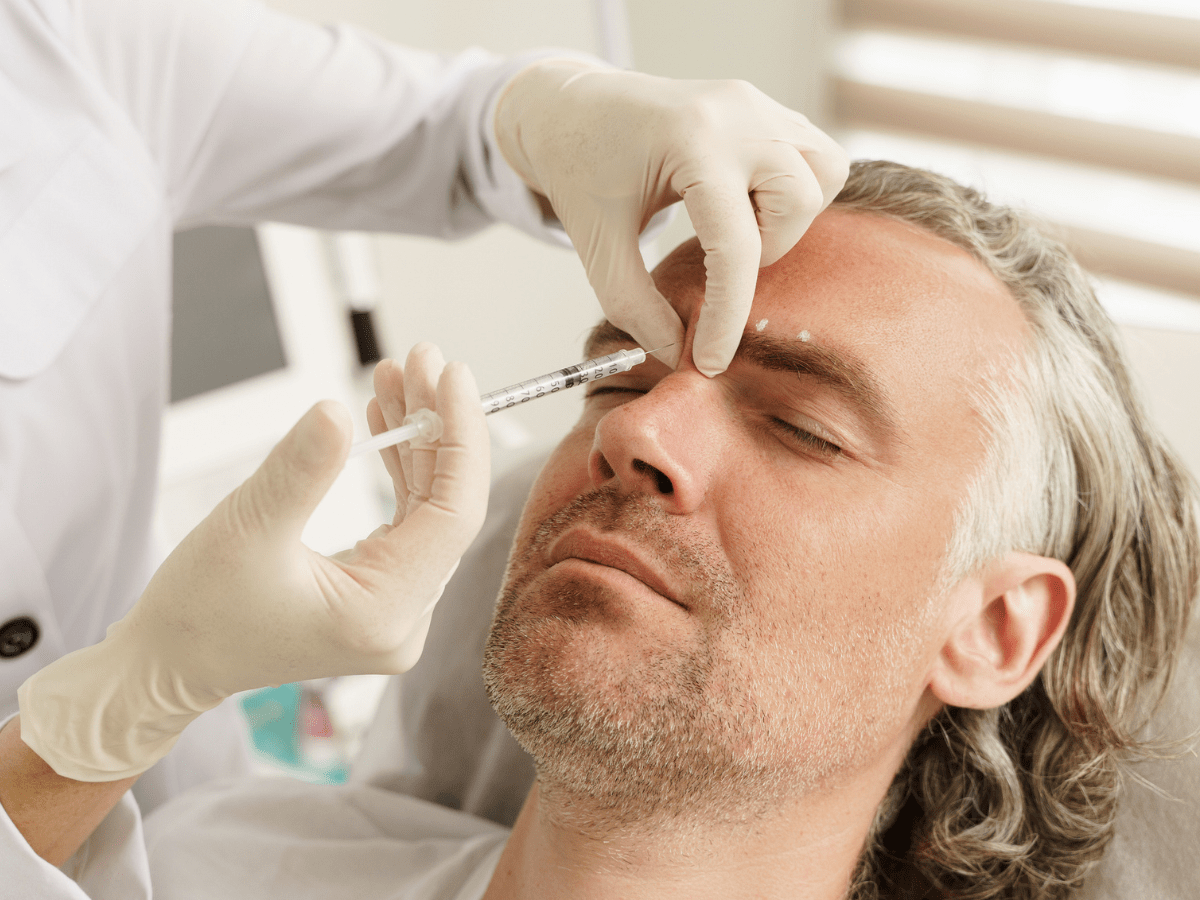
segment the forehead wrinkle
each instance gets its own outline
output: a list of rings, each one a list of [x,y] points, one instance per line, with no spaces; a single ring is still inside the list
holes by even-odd
[[[756,366],[771,371],[789,371],[814,378],[832,388],[860,408],[877,424],[889,430],[897,429],[897,419],[894,408],[884,389],[866,367],[857,360],[815,343],[784,340],[770,335],[746,332],[736,354]]]

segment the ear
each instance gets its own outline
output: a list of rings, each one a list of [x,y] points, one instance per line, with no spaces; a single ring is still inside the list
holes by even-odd
[[[953,591],[951,631],[935,661],[929,687],[942,704],[983,709],[1000,707],[1021,693],[1033,680],[1064,634],[1072,613],[1076,589],[1072,571],[1060,560],[1014,552],[999,558],[974,577],[966,579]]]

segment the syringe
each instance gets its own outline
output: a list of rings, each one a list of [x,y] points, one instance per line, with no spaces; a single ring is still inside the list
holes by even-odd
[[[650,352],[639,348],[623,350],[601,357],[592,359],[484,394],[481,399],[484,414],[488,415],[568,389],[626,371],[646,361],[648,355],[667,347],[661,347]],[[350,450],[350,457],[419,438],[429,443],[441,437],[442,423],[438,414],[426,409],[422,409],[407,417],[401,426],[355,443]]]

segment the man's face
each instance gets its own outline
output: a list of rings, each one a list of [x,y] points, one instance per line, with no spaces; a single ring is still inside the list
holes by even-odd
[[[982,379],[1022,344],[1025,323],[1012,297],[968,254],[917,228],[873,215],[832,210],[821,215],[791,254],[760,273],[752,315],[737,356],[727,372],[710,380],[690,365],[690,345],[675,372],[655,361],[589,385],[583,415],[546,464],[525,508],[489,645],[486,674],[496,708],[538,761],[542,786],[577,786],[624,818],[680,812],[699,803],[734,816],[846,780],[884,759],[894,772],[917,729],[936,707],[927,691],[929,670],[946,636],[945,599],[935,588],[957,505],[985,452],[985,427],[972,401]],[[686,322],[689,346],[705,285],[702,253],[695,243],[682,245],[656,269],[655,281]],[[627,337],[603,325],[593,336],[589,357],[632,346]]]

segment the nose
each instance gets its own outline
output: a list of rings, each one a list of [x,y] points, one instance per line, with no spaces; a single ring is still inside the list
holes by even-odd
[[[698,509],[709,492],[724,445],[725,426],[718,379],[710,379],[697,372],[676,371],[656,384],[650,391],[609,411],[597,424],[589,459],[589,477],[596,488],[614,482],[625,492],[651,494],[670,514],[686,514]]]

